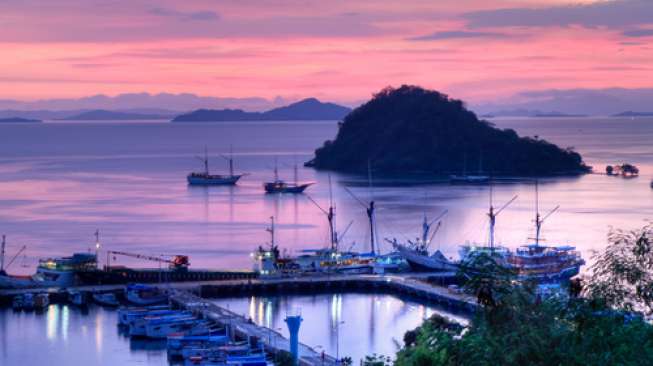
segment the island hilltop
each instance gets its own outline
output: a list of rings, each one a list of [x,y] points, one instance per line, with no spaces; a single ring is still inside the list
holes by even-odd
[[[462,101],[449,98],[445,94],[415,86],[404,85],[398,88],[389,87],[382,90],[369,101],[349,113],[341,124],[335,140],[327,141],[315,151],[315,157],[305,165],[315,168],[354,173],[366,171],[370,161],[376,173],[412,173],[447,174],[464,172],[475,173],[480,170],[494,175],[513,176],[573,175],[589,172],[591,168],[584,164],[581,156],[570,148],[564,149],[539,138],[519,137],[515,131],[510,129],[501,130],[484,120],[479,120],[474,113],[466,109]]]

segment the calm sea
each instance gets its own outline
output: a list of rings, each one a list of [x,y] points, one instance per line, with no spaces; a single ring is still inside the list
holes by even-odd
[[[102,248],[154,255],[189,254],[193,268],[251,269],[249,253],[269,239],[265,230],[271,216],[277,217],[278,244],[289,252],[326,246],[328,237],[326,217],[306,196],[327,207],[330,195],[329,180],[337,212],[338,227],[344,234],[342,242],[346,249],[367,250],[369,239],[365,210],[344,188],[348,187],[363,202],[372,195],[378,204],[378,237],[405,240],[418,237],[423,214],[432,218],[447,211],[432,246],[455,258],[459,243],[487,241],[488,186],[452,186],[446,183],[375,180],[370,191],[366,177],[331,174],[300,167],[323,141],[336,135],[336,122],[195,123],[175,124],[160,122],[51,122],[40,124],[0,124],[0,233],[7,234],[10,258],[24,245],[28,248],[10,266],[9,273],[33,273],[38,258],[90,250],[94,245],[94,231],[100,229]],[[546,221],[543,234],[549,242],[576,245],[586,258],[605,246],[609,228],[637,228],[653,217],[653,191],[649,186],[653,171],[653,119],[545,119],[502,119],[493,121],[501,128],[513,128],[521,134],[545,138],[564,147],[573,146],[600,172],[606,164],[630,162],[641,167],[641,177],[628,180],[600,175],[541,180],[539,205],[544,213],[560,204],[560,209]],[[300,340],[331,353],[359,357],[373,352],[392,354],[400,346],[404,331],[416,327],[424,317],[441,310],[385,295],[343,294],[294,297],[269,297],[218,300],[261,324],[286,331],[282,319],[287,308],[301,307],[304,319]],[[0,364],[167,365],[161,344],[134,342],[120,335],[115,326],[115,312],[92,307],[87,314],[70,307],[52,305],[45,314],[0,312]],[[533,234],[534,186],[529,180],[516,180],[494,186],[495,202],[499,205],[518,194],[518,199],[499,215],[497,227],[498,241],[510,247],[526,243]],[[237,187],[188,188],[185,181],[186,173],[202,168],[195,156],[203,154],[205,145],[209,150],[212,172],[226,171],[226,161],[219,156],[233,148],[237,171],[249,173]],[[294,163],[300,164],[299,179],[318,182],[303,196],[265,196],[261,182],[272,179],[275,160],[283,178],[292,179]],[[117,264],[156,268],[154,263],[118,258]]]
[[[54,122],[39,124],[0,124],[0,233],[7,234],[10,257],[24,244],[28,249],[11,266],[11,273],[32,273],[39,257],[90,250],[94,245],[94,231],[100,229],[102,248],[154,255],[169,254],[189,254],[193,268],[251,269],[249,253],[269,240],[266,230],[270,216],[276,216],[279,245],[290,253],[307,248],[318,248],[327,245],[328,231],[325,215],[305,196],[310,196],[324,208],[328,206],[331,179],[339,231],[343,232],[342,247],[367,251],[369,240],[365,209],[343,188],[347,187],[364,202],[372,194],[377,203],[378,237],[405,240],[418,237],[424,213],[432,218],[448,210],[432,246],[455,258],[461,242],[487,242],[487,210],[489,194],[488,186],[452,186],[446,183],[373,181],[373,189],[368,189],[367,178],[315,171],[301,166],[324,141],[336,135],[336,122],[169,123],[165,122]],[[495,119],[496,126],[516,129],[521,135],[537,135],[565,147],[572,146],[601,173],[605,165],[629,161],[641,167],[641,177],[628,180],[600,175],[540,180],[540,206],[543,213],[560,205],[560,209],[545,222],[543,235],[549,242],[576,245],[586,257],[605,246],[609,227],[628,228],[640,227],[653,216],[653,190],[648,186],[653,174],[653,119],[580,118],[570,119]],[[495,205],[500,205],[516,194],[519,198],[500,214],[497,223],[497,240],[510,247],[525,243],[533,236],[534,192],[532,181],[519,180],[494,186]],[[233,148],[236,171],[249,174],[235,187],[188,187],[185,180],[186,173],[203,168],[195,156],[202,155],[206,145],[209,151],[211,171],[219,173],[227,170],[227,163],[221,156]],[[276,160],[282,178],[293,180],[293,164],[299,164],[299,179],[318,182],[303,196],[276,196],[263,193],[262,182],[272,179]],[[155,268],[158,264],[117,257],[117,264]],[[388,243],[381,241],[382,251],[390,250]]]

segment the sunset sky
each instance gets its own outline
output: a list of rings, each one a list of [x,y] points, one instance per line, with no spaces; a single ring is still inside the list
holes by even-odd
[[[616,0],[612,1],[550,0],[354,1],[348,0],[310,1],[290,0],[268,1],[159,0],[155,1],[43,0],[0,0],[0,99],[33,100],[131,92],[185,92],[209,96],[232,97],[298,98],[308,96],[349,103],[362,100],[386,85],[410,83],[440,90],[457,97],[477,102],[496,100],[526,90],[621,87],[628,88],[653,87],[653,0]]]

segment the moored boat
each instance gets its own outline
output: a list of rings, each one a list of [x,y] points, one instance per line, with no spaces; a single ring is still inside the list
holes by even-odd
[[[93,293],[92,296],[93,301],[98,304],[103,306],[112,307],[116,307],[120,305],[120,303],[117,297],[114,293],[109,292],[107,293]]]
[[[69,290],[67,291],[68,295],[68,299],[70,303],[76,306],[81,307],[86,306],[87,304],[87,300],[86,293],[82,291],[74,290]]]
[[[275,163],[274,174],[274,181],[270,182],[265,182],[263,185],[266,193],[284,193],[297,194],[302,193],[309,187],[315,183],[313,182],[304,182],[300,183],[298,180],[298,169],[296,164],[294,167],[294,183],[289,183],[284,181],[279,178],[278,169]]]
[[[203,162],[204,168],[204,172],[193,172],[187,175],[187,181],[189,185],[201,185],[205,186],[214,185],[234,185],[242,178],[243,174],[238,175],[234,174],[233,157],[226,158],[229,162],[229,175],[222,175],[210,174],[209,169],[208,153],[205,148],[205,154],[204,158],[197,157]]]
[[[50,303],[49,299],[49,295],[46,293],[38,293],[34,295],[34,308],[37,310],[43,310],[47,308]]]
[[[130,284],[125,289],[125,298],[132,304],[143,306],[148,306],[167,303],[168,302],[168,298],[166,294],[156,287],[142,284]]]

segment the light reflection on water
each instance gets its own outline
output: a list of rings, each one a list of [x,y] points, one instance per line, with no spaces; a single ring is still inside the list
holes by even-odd
[[[468,322],[465,317],[434,306],[420,304],[414,301],[380,294],[336,293],[331,294],[280,296],[254,296],[246,298],[213,299],[216,303],[229,308],[233,311],[250,318],[255,322],[288,336],[287,328],[284,322],[285,317],[299,309],[304,320],[300,330],[300,341],[315,348],[323,349],[328,353],[335,356],[338,350],[341,356],[351,356],[355,361],[373,353],[393,355],[402,344],[404,333],[418,326],[425,319],[437,312],[445,316],[463,323]]]
[[[288,336],[284,319],[286,315],[299,309],[304,320],[300,332],[300,341],[335,356],[337,349],[341,355],[357,359],[371,353],[394,354],[401,343],[405,332],[416,327],[426,318],[437,312],[458,321],[467,322],[463,317],[429,305],[423,305],[413,301],[380,294],[339,293],[304,296],[284,296],[217,299],[213,301],[251,318],[255,322]],[[14,312],[10,309],[0,309],[0,365],[48,365],[52,366],[83,365],[130,365],[135,364],[153,366],[168,365],[164,341],[151,341],[130,339],[118,331],[116,311],[93,306],[83,311],[75,307],[51,304],[46,312]]]

